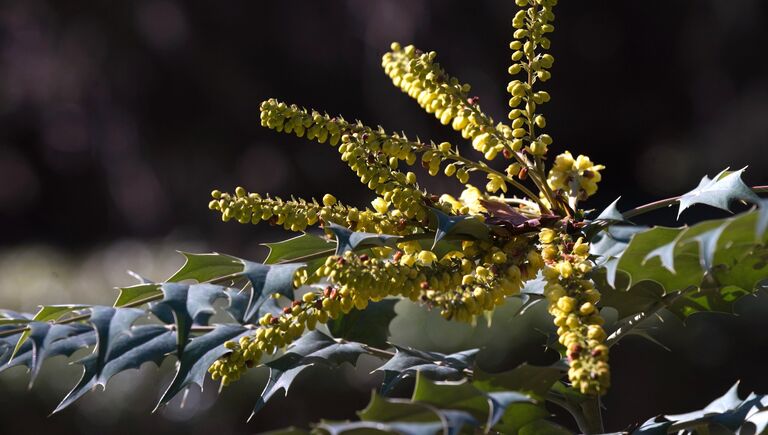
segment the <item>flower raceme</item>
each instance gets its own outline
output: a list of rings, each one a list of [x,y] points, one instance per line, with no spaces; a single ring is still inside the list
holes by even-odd
[[[548,53],[556,0],[515,0],[520,9],[513,19],[512,63],[508,72],[515,77],[508,86],[511,124],[497,123],[480,109],[479,99],[470,95],[471,86],[448,74],[436,60],[437,54],[392,42],[391,51],[382,56],[382,67],[395,85],[411,97],[427,112],[462,135],[485,160],[468,159],[451,142],[423,142],[392,132],[270,99],[260,105],[262,127],[331,145],[364,185],[376,193],[370,208],[359,208],[341,203],[329,193],[320,200],[283,199],[237,189],[233,194],[214,191],[209,207],[221,213],[222,219],[255,224],[265,221],[299,233],[315,225],[325,227],[328,238],[335,235],[324,225],[334,223],[354,231],[401,236],[395,242],[382,246],[333,254],[321,253],[326,259],[311,270],[300,268],[294,275],[294,287],[306,291],[303,296],[284,307],[281,312],[262,316],[254,332],[226,344],[230,352],[215,362],[208,371],[225,386],[238,378],[246,369],[300,337],[304,331],[385,298],[406,298],[438,311],[445,319],[469,322],[501,305],[507,297],[518,294],[524,283],[542,273],[546,281],[545,296],[570,368],[568,374],[572,386],[585,394],[605,394],[609,384],[608,351],[598,307],[600,295],[587,275],[594,265],[589,258],[589,247],[577,232],[578,203],[596,192],[602,166],[581,155],[575,158],[567,151],[557,156],[549,169],[546,156],[554,140],[543,131],[547,121],[540,109],[551,97],[537,86],[550,79],[554,58]],[[465,234],[435,243],[437,233],[433,209],[449,216],[469,215],[487,227],[487,238]],[[416,173],[402,168],[419,164],[428,175],[455,178],[465,187],[458,199],[448,193],[437,195],[427,192],[418,182]],[[470,176],[477,171],[486,177],[485,192],[470,183]],[[500,156],[507,160],[505,171],[498,171],[486,163]],[[524,197],[506,197],[512,188]],[[538,192],[531,191],[527,184],[534,184]]]
[[[575,240],[565,231],[547,228],[540,230],[539,237],[542,256],[546,265],[543,274],[547,282],[543,292],[549,303],[549,311],[553,316],[560,342],[566,349],[566,355],[571,366],[568,373],[571,383],[584,394],[604,394],[609,385],[608,348],[605,344],[606,334],[602,327],[604,322],[596,306],[600,298],[600,293],[595,289],[592,281],[586,278],[586,274],[592,269],[593,264],[589,258],[589,245],[580,238]]]

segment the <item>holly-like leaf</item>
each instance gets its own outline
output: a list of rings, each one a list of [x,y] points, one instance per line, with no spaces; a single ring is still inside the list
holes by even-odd
[[[472,349],[448,355],[436,352],[429,352],[403,347],[396,346],[395,356],[390,359],[383,365],[375,370],[385,372],[385,380],[381,390],[386,393],[402,380],[410,376],[414,376],[419,373],[433,380],[458,380],[465,377],[465,370],[472,368],[478,349]]]
[[[317,425],[318,428],[326,432],[330,435],[337,435],[346,433],[363,434],[381,434],[420,435],[434,435],[439,432],[443,432],[444,426],[441,422],[395,422],[389,423],[370,421],[358,421],[356,422],[323,422]],[[282,432],[277,433],[282,435]]]
[[[328,329],[333,337],[364,343],[376,347],[387,347],[387,340],[389,336],[389,324],[396,315],[394,307],[398,300],[396,299],[385,299],[378,302],[372,302],[363,310],[353,310],[327,323]]]
[[[242,271],[244,266],[243,261],[235,257],[217,253],[203,253],[199,254],[184,252],[180,252],[185,258],[185,263],[176,273],[167,280],[169,282],[177,282],[185,280],[194,280],[200,283],[213,279],[235,274]]]
[[[164,405],[185,388],[193,384],[197,385],[202,389],[207,370],[215,361],[230,350],[224,347],[224,343],[231,340],[236,340],[250,331],[240,325],[217,325],[214,330],[191,340],[177,364],[177,371],[173,380],[164,393],[158,403],[155,410]]]
[[[306,233],[302,235],[283,241],[272,243],[264,243],[263,245],[268,247],[270,251],[267,257],[264,261],[265,264],[273,264],[281,262],[291,262],[304,257],[321,253],[326,252],[330,255],[333,254],[335,248],[332,242],[320,237]]]
[[[145,314],[144,310],[129,308],[118,308],[97,306],[91,308],[91,315],[89,320],[96,334],[97,339],[96,358],[96,369],[98,373],[104,365],[110,345],[121,335],[129,331],[132,324],[141,316]]]
[[[214,313],[213,303],[218,299],[226,296],[223,287],[210,284],[195,284],[191,285],[176,283],[164,283],[161,287],[163,294],[163,300],[155,304],[152,308],[152,312],[162,320],[172,318],[176,326],[177,348],[178,355],[182,355],[188,339],[189,333],[193,324],[206,325],[209,319]]]
[[[468,215],[458,216],[450,216],[437,209],[431,208],[431,213],[434,219],[435,233],[435,237],[433,243],[433,248],[442,240],[449,235],[454,236],[465,236],[480,240],[484,240],[488,238],[489,234],[489,227],[475,216]]]
[[[614,270],[607,261],[599,266],[606,271],[603,277],[593,273],[599,289],[605,294],[601,304],[617,308],[620,317],[636,314],[659,303],[664,297],[679,295],[663,303],[672,312],[683,319],[697,312],[710,311],[732,312],[733,303],[742,297],[754,293],[768,278],[768,237],[757,238],[759,213],[753,210],[730,218],[702,222],[691,227],[673,228],[659,227],[633,234],[629,242],[625,243],[612,239],[600,239],[597,250],[612,258]],[[612,286],[622,291],[617,293],[607,287]]]
[[[354,251],[366,248],[389,246],[394,246],[401,237],[391,235],[352,231],[347,228],[331,222],[327,227],[334,233],[337,241],[337,245],[335,255],[341,255],[348,251]]]
[[[114,304],[115,307],[123,307],[129,304],[136,304],[137,302],[156,297],[162,294],[161,288],[161,284],[155,283],[146,283],[125,287],[119,287],[120,292],[117,299]]]
[[[275,393],[283,389],[286,395],[291,384],[302,371],[313,364],[320,364],[332,367],[338,367],[345,362],[354,365],[360,355],[367,352],[362,344],[350,342],[340,342],[316,330],[305,335],[293,343],[282,356],[265,364],[270,370],[269,379],[261,394],[249,419],[262,409]]]
[[[558,366],[535,366],[525,363],[513,369],[500,373],[490,373],[477,369],[475,370],[473,381],[475,386],[485,391],[516,391],[533,395],[542,399],[552,387],[564,374],[562,369]]]
[[[477,427],[481,425],[472,414],[466,411],[458,409],[443,409],[429,404],[411,400],[386,398],[374,392],[368,406],[357,413],[363,422],[374,423],[386,423],[390,426],[397,424],[406,424],[435,422],[438,424],[428,426],[420,425],[410,428],[406,427],[407,432],[399,432],[395,433],[433,434],[440,429],[451,435],[459,434],[464,426]]]
[[[607,224],[612,225],[616,223],[626,222],[626,221],[623,215],[618,209],[617,205],[621,197],[620,197],[615,200],[607,207],[595,218],[593,222],[598,223],[598,222],[604,225]]]
[[[109,379],[116,374],[129,369],[138,369],[144,362],[152,362],[159,366],[163,359],[175,350],[177,345],[176,333],[161,325],[142,325],[133,327],[124,334],[119,335],[109,346],[103,366],[99,372],[97,364],[97,355],[93,354],[79,361],[84,368],[83,375],[78,383],[66,396],[53,412],[59,412],[89,391],[97,385],[105,387]]]
[[[689,192],[681,196],[679,200],[679,207],[678,218],[685,209],[695,204],[705,204],[728,211],[730,211],[730,205],[733,201],[740,200],[755,203],[759,202],[759,197],[742,181],[741,176],[746,168],[740,170],[729,172],[727,169],[722,171],[711,180],[708,176],[704,176],[697,187]]]
[[[245,269],[243,273],[247,277],[251,284],[252,289],[251,296],[245,318],[252,319],[258,314],[263,304],[271,297],[276,294],[282,295],[293,301],[294,295],[293,278],[296,271],[305,266],[303,263],[296,263],[276,265],[267,265],[250,262],[245,262]]]
[[[89,325],[81,324],[55,324],[34,321],[28,324],[28,338],[16,351],[6,364],[0,366],[0,372],[12,367],[23,365],[30,368],[30,389],[33,384],[45,359],[60,355],[70,356],[77,350],[91,346],[96,343],[96,337]],[[17,338],[22,334],[18,334],[9,338],[13,339]]]
[[[33,316],[31,320],[37,322],[44,322],[55,321],[75,311],[87,308],[89,307],[85,305],[79,305],[66,304],[62,305],[45,305],[40,307],[37,313]],[[10,356],[12,360],[29,337],[32,332],[31,327],[21,333],[18,338],[17,342]],[[34,380],[34,374],[31,379]],[[37,328],[40,329],[39,325]]]
[[[535,403],[534,399],[520,392],[499,390],[486,392],[480,389],[471,382],[467,381],[459,382],[433,382],[419,372],[416,379],[416,383],[411,400],[418,403],[426,403],[442,409],[453,409],[467,412],[485,424],[485,428],[490,428],[497,424],[503,416],[507,408],[514,403]]]
[[[683,428],[688,428],[708,426],[728,429],[733,433],[764,433],[768,420],[765,414],[765,410],[768,405],[768,396],[751,394],[745,399],[740,399],[738,393],[738,381],[722,396],[712,402],[703,409],[683,414],[658,416],[647,421],[632,434],[647,434],[666,433],[666,429],[672,425]]]

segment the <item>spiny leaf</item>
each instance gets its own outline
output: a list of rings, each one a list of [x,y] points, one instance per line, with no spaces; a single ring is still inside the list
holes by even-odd
[[[96,306],[91,309],[91,316],[89,321],[92,325],[97,337],[96,360],[96,369],[98,373],[103,366],[107,358],[107,353],[112,342],[116,340],[118,336],[125,333],[130,330],[131,325],[141,316],[145,314],[144,310],[129,308],[117,308]]]
[[[711,180],[708,176],[704,176],[697,187],[689,192],[681,196],[679,201],[680,205],[678,215],[678,218],[685,209],[695,204],[705,204],[728,211],[730,211],[730,202],[737,200],[741,200],[756,203],[759,201],[759,197],[742,181],[741,176],[746,168],[742,168],[741,170],[730,172],[727,169],[722,171]]]
[[[168,402],[177,394],[191,384],[196,384],[202,389],[207,370],[217,359],[229,351],[223,344],[228,341],[236,340],[250,331],[240,325],[217,325],[214,330],[191,340],[177,364],[177,371],[173,380],[166,390],[156,406],[155,410]]]
[[[354,365],[361,354],[366,353],[365,348],[360,343],[340,342],[316,330],[305,335],[291,345],[284,355],[265,364],[270,370],[268,382],[261,394],[249,419],[253,417],[255,413],[262,409],[274,394],[283,389],[286,395],[291,384],[302,371],[313,364],[322,364],[332,367],[337,367],[346,362]]]
[[[535,366],[525,363],[509,371],[498,373],[489,373],[482,370],[476,369],[474,373],[474,385],[485,391],[517,391],[536,395],[538,397],[544,397],[556,382],[559,379],[563,376],[563,372],[561,368],[556,366]]]
[[[431,208],[430,210],[434,218],[435,236],[433,243],[433,248],[443,239],[450,235],[460,235],[469,236],[475,239],[483,240],[488,238],[489,232],[489,228],[475,216],[468,215],[460,216],[450,216],[437,209]]]
[[[394,307],[398,300],[396,299],[385,299],[378,302],[372,302],[363,310],[354,310],[328,322],[327,325],[330,332],[333,337],[364,343],[376,347],[387,347],[387,340],[389,337],[389,324],[396,315]]]
[[[335,255],[341,255],[348,251],[353,251],[365,248],[388,246],[393,246],[402,237],[398,236],[363,232],[353,232],[347,228],[331,222],[327,227],[333,232],[336,237],[337,242],[337,246]]]
[[[271,297],[275,294],[282,295],[292,300],[294,299],[294,295],[293,278],[296,271],[302,267],[304,267],[304,263],[295,263],[280,265],[267,265],[250,262],[245,262],[245,268],[243,272],[250,282],[252,287],[251,297],[245,319],[251,319],[257,315],[262,305]]]
[[[209,319],[215,312],[212,304],[219,298],[225,297],[224,287],[210,284],[195,284],[191,285],[175,283],[164,283],[161,287],[164,296],[163,300],[153,305],[152,312],[162,320],[166,321],[172,318],[176,326],[177,335],[177,354],[181,356],[186,345],[190,330],[193,324],[206,325]]]
[[[161,284],[155,283],[151,283],[147,284],[139,284],[131,286],[118,288],[120,292],[117,299],[114,304],[115,307],[122,307],[126,305],[135,303],[142,300],[160,295],[161,293]]]
[[[617,307],[620,316],[636,314],[661,301],[664,296],[679,293],[672,303],[665,303],[668,309],[683,319],[697,312],[708,311],[732,312],[733,303],[743,296],[754,293],[768,277],[768,238],[756,239],[759,214],[753,210],[733,217],[702,222],[691,227],[673,228],[655,228],[634,234],[629,243],[610,241],[598,248],[618,259],[613,271],[606,262],[600,266],[606,270],[604,279],[595,274],[595,279],[604,295],[602,304]],[[628,293],[615,293],[611,289],[600,287],[606,283]]]
[[[419,431],[410,433],[425,433],[434,434],[436,430],[441,428],[449,434],[458,434],[465,425],[477,427],[481,424],[468,412],[461,410],[446,410],[423,403],[401,399],[390,399],[373,392],[371,400],[366,408],[357,413],[364,422],[407,423],[415,423],[438,422],[439,426],[418,427]]]
[[[471,368],[479,349],[472,349],[448,355],[436,352],[429,352],[403,347],[395,346],[396,351],[395,356],[375,370],[385,372],[385,380],[382,390],[386,394],[401,380],[419,373],[434,380],[458,380],[465,377],[464,371]]]
[[[389,423],[369,421],[359,421],[357,422],[323,422],[317,425],[318,428],[326,432],[330,435],[337,435],[349,432],[359,435],[374,434],[379,434],[383,433],[388,434],[413,435],[434,435],[443,429],[443,424],[440,422],[395,422]],[[279,431],[278,434],[283,434]]]
[[[514,391],[497,391],[487,392],[483,391],[469,381],[457,382],[434,382],[426,378],[423,374],[419,373],[416,379],[416,383],[411,400],[420,403],[426,403],[440,408],[461,410],[469,413],[484,423],[486,428],[490,428],[500,421],[507,408],[514,403],[535,403],[533,399],[522,393]]]
[[[68,314],[74,311],[86,308],[89,306],[79,305],[63,304],[65,305],[50,305],[40,306],[38,312],[33,316],[32,321],[41,322],[55,321]],[[13,359],[14,357],[29,337],[31,333],[31,328],[21,333],[14,349],[9,359]],[[34,370],[30,386],[34,379]]]
[[[738,381],[722,396],[712,402],[703,409],[683,414],[658,416],[647,421],[632,434],[647,434],[666,433],[665,429],[673,424],[679,426],[691,428],[695,426],[702,426],[723,427],[735,433],[764,433],[768,422],[764,411],[768,405],[768,396],[751,394],[745,399],[740,399],[738,393]]]
[[[593,223],[599,223],[603,225],[607,224],[612,225],[616,223],[627,222],[623,215],[618,209],[617,205],[621,197],[619,197],[615,200],[598,215],[593,221]]]
[[[185,263],[176,273],[167,280],[169,282],[177,282],[188,279],[197,281],[202,283],[213,279],[238,273],[242,271],[244,266],[242,260],[232,256],[216,253],[204,253],[200,254],[184,252],[180,252],[185,258]]]
[[[303,257],[330,251],[329,254],[333,252],[334,247],[332,243],[325,239],[308,233],[283,241],[272,243],[264,243],[263,245],[268,247],[270,251],[267,257],[264,261],[265,264],[274,264],[280,262],[294,261]]]
[[[175,350],[177,344],[176,333],[161,325],[143,325],[135,326],[112,342],[107,352],[103,367],[99,373],[97,365],[97,356],[93,354],[79,361],[84,368],[83,375],[78,383],[66,396],[53,412],[59,412],[89,391],[97,385],[104,387],[110,378],[116,374],[129,369],[136,369],[146,362],[152,362],[159,366],[164,358]]]
[[[70,356],[77,350],[91,346],[96,343],[96,338],[90,326],[82,324],[53,324],[46,322],[35,322],[29,324],[28,340],[21,345],[7,364],[0,367],[0,371],[16,366],[24,365],[30,368],[30,389],[33,384],[45,359],[60,355]]]

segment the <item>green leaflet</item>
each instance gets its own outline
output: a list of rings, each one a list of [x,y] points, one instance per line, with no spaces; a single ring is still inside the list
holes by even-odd
[[[665,301],[668,309],[683,319],[697,312],[710,311],[732,312],[733,303],[743,296],[754,293],[768,278],[768,237],[760,229],[763,208],[743,213],[733,217],[702,222],[689,227],[673,228],[658,227],[634,234],[626,245],[615,245],[618,249],[611,248],[605,265],[606,275],[594,274],[598,286],[604,292],[603,305],[616,307],[621,317],[632,315],[645,310],[659,302],[667,295],[680,294]],[[611,281],[611,261],[619,274]],[[610,287],[614,287],[620,291],[615,293]]]
[[[244,266],[242,260],[235,257],[217,253],[207,253],[199,254],[184,252],[180,252],[185,258],[185,263],[176,273],[167,280],[169,282],[177,282],[185,280],[194,280],[201,283],[214,279],[237,273],[242,271]]]
[[[162,285],[155,283],[149,283],[147,284],[139,284],[131,286],[118,288],[120,292],[114,304],[115,307],[123,307],[129,304],[133,304],[144,299],[149,298],[156,297],[162,294],[160,289]]]
[[[274,264],[280,262],[297,261],[304,257],[327,252],[329,256],[334,253],[335,247],[333,243],[323,238],[305,233],[302,235],[282,241],[273,243],[264,243],[270,250],[268,255],[264,262],[266,264]]]
[[[433,433],[438,429],[442,428],[444,432],[452,435],[459,433],[464,426],[479,427],[479,423],[471,413],[458,408],[445,408],[433,406],[428,403],[404,399],[388,399],[374,392],[368,406],[357,413],[363,422],[351,424],[366,427],[366,422],[380,422],[389,423],[394,429],[394,424],[411,424],[396,432],[401,433],[412,434]],[[411,425],[414,423],[437,423],[430,425]]]
[[[89,308],[89,306],[81,305],[48,305],[46,306],[42,306],[31,320],[37,322],[43,322],[54,321],[74,311],[82,309]],[[30,330],[25,330],[20,336],[14,349],[10,355],[10,359],[13,359],[21,348],[30,335]]]

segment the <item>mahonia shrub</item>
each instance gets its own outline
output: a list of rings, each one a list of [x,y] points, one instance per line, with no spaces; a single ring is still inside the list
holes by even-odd
[[[114,306],[65,305],[43,306],[36,314],[3,311],[0,326],[3,368],[27,365],[34,380],[44,359],[92,347],[92,353],[76,362],[83,366],[83,377],[56,408],[58,412],[120,371],[176,356],[176,375],[159,400],[158,408],[195,383],[201,388],[207,375],[224,388],[257,366],[269,366],[270,376],[253,412],[258,412],[276,392],[287,389],[297,374],[310,365],[354,364],[363,353],[383,360],[384,383],[356,422],[321,422],[310,429],[318,433],[538,433],[603,432],[599,399],[610,389],[610,347],[648,317],[664,309],[684,318],[701,311],[729,311],[736,298],[755,293],[768,280],[768,202],[758,197],[767,187],[748,188],[741,180],[742,171],[724,171],[683,195],[620,212],[616,203],[593,217],[581,205],[597,192],[604,167],[560,147],[546,131],[544,109],[551,99],[546,89],[554,59],[548,52],[557,0],[515,0],[519,8],[512,21],[508,120],[499,123],[484,112],[469,85],[448,74],[437,61],[437,53],[394,42],[382,58],[382,67],[395,85],[443,124],[460,133],[475,152],[469,158],[456,143],[424,141],[271,98],[260,105],[260,123],[266,128],[330,146],[375,195],[368,208],[343,203],[330,193],[319,199],[280,198],[238,187],[229,192],[214,190],[209,205],[226,222],[279,225],[297,236],[269,245],[271,252],[262,264],[220,254],[184,254],[187,263],[175,274],[160,284],[141,278],[138,285],[122,288]],[[562,361],[548,367],[525,365],[497,374],[475,370],[476,348],[449,355],[390,345],[386,334],[394,300],[408,299],[453,321],[473,324],[513,297],[522,298],[526,304],[545,303],[556,333],[549,346],[559,352]],[[734,389],[699,413],[655,417],[633,428],[634,433],[698,432],[714,426],[752,433],[766,431],[768,398],[752,395],[742,401]],[[629,218],[677,203],[681,212],[696,203],[727,209],[734,200],[755,205],[748,211],[729,217],[676,228],[634,226]],[[411,167],[421,165],[429,175],[453,178],[464,188],[459,197],[425,190]],[[397,383],[409,376],[417,377],[411,400],[387,397]],[[575,427],[570,429],[548,420],[547,402],[573,415]],[[210,323],[218,299],[225,299],[229,323]],[[620,320],[607,331],[600,310],[608,306],[618,310]],[[374,310],[373,325],[358,321]],[[469,183],[472,174],[485,177],[480,185]],[[503,161],[504,170],[493,169],[490,161]],[[149,315],[153,322],[136,322]],[[285,433],[304,433],[295,427]]]

